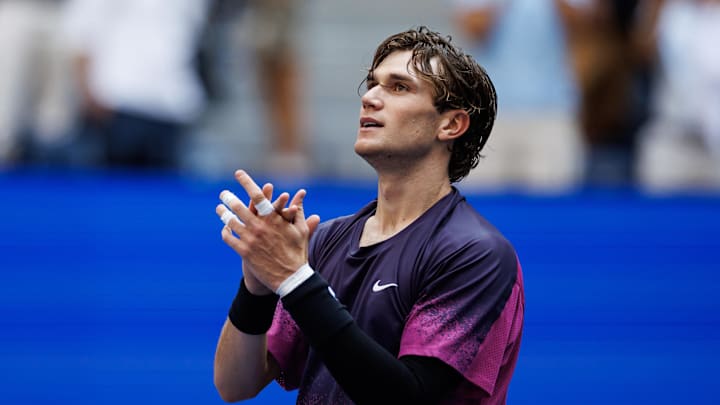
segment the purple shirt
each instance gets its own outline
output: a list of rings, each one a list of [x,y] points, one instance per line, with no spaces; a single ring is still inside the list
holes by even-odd
[[[524,311],[524,297],[521,272],[514,248],[498,231],[470,206],[458,190],[454,190],[399,233],[385,241],[361,248],[359,242],[366,220],[375,213],[376,201],[372,202],[354,215],[342,217],[323,223],[316,231],[311,241],[309,262],[330,284],[340,302],[344,304],[362,330],[396,356],[418,355],[438,358],[460,372],[466,380],[442,403],[504,404],[508,387],[518,355]],[[268,349],[282,369],[280,384],[287,389],[299,388],[298,404],[328,403],[337,404],[352,403],[314,352],[308,348],[302,334],[288,313],[279,305],[268,338]]]

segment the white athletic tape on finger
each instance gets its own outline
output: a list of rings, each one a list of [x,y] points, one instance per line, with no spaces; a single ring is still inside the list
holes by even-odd
[[[221,218],[220,218],[225,225],[228,226],[231,219],[235,219],[236,221],[240,222],[236,215],[229,210],[227,210],[222,214]]]
[[[228,191],[224,191],[221,196],[222,201],[226,206],[230,207],[231,203],[235,201],[235,200],[239,200],[232,192]]]
[[[256,204],[255,206],[257,210],[259,216],[266,216],[270,214],[274,211],[274,208],[270,201],[264,198],[261,202]]]

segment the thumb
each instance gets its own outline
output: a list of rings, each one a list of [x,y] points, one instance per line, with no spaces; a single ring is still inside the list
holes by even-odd
[[[317,228],[320,222],[320,217],[317,215],[312,215],[306,219],[306,223],[309,229],[309,237],[311,237]]]

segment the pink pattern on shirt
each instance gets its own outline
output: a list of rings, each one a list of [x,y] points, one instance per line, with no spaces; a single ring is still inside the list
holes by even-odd
[[[399,356],[408,355],[430,356],[440,359],[453,367],[467,379],[446,402],[454,404],[467,403],[484,405],[497,404],[504,404],[519,352],[524,316],[524,291],[521,267],[518,263],[518,275],[510,296],[499,318],[495,321],[483,340],[479,341],[476,336],[468,332],[470,326],[448,319],[438,320],[441,311],[426,311],[411,314],[402,337]]]

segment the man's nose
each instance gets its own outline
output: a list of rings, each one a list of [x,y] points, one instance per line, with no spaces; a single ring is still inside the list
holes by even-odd
[[[380,97],[380,90],[381,86],[375,86],[369,89],[362,95],[361,99],[362,107],[368,109],[368,108],[377,109],[383,105],[382,100]]]

